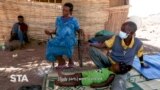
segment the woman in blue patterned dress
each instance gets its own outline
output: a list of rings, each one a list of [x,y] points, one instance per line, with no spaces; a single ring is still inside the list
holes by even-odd
[[[65,54],[69,60],[68,66],[71,67],[75,66],[74,65],[74,61],[73,63],[72,57],[74,49],[74,45],[75,46],[77,42],[76,33],[77,32],[82,35],[83,31],[80,28],[78,20],[74,17],[72,16],[73,6],[71,3],[65,3],[63,7],[63,16],[60,16],[56,18],[56,29],[51,32],[49,30],[45,30],[45,33],[49,35],[56,34],[56,37],[53,38],[48,41],[46,49],[46,59],[52,62],[56,62],[54,61],[58,60],[58,66],[59,68],[63,68],[66,67],[66,63],[63,57]]]

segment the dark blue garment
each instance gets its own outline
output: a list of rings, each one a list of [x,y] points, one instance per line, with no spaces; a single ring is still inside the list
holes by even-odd
[[[75,44],[76,46],[77,40],[76,35],[76,31],[79,30],[79,25],[78,21],[75,17],[71,17],[66,19],[62,17],[57,17],[56,22],[56,37],[53,38],[48,41],[46,49],[46,59],[53,62],[54,61],[57,59],[54,57],[64,55],[68,57],[69,58],[71,58],[73,54],[74,48]]]
[[[137,38],[134,39],[134,44],[132,48],[130,48],[124,49],[121,44],[121,40],[123,40],[118,36],[116,36],[114,43],[111,50],[112,50],[110,56],[112,59],[113,60],[117,62],[123,62],[127,64],[132,65],[134,59],[137,54],[138,51],[142,45],[142,42]]]
[[[12,28],[12,34],[16,35],[14,36],[17,37],[18,41],[19,39],[21,43],[28,42],[27,32],[28,26],[24,23],[19,24],[21,23],[15,23]],[[21,30],[21,27],[24,27],[21,25],[25,25],[27,27],[26,30]],[[24,31],[26,32],[23,32]],[[11,35],[11,37],[12,37],[12,36]],[[14,39],[14,38],[13,37],[13,39]]]

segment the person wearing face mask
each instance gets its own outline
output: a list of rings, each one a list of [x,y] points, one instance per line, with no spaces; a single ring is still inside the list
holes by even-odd
[[[142,68],[146,68],[150,67],[143,61],[143,45],[141,41],[137,38],[135,37],[135,33],[137,29],[137,25],[134,22],[128,21],[124,23],[123,23],[121,27],[121,30],[118,35],[116,35],[112,36],[109,40],[107,40],[103,43],[93,44],[91,42],[89,50],[89,54],[91,58],[98,68],[103,68],[110,67],[110,66],[119,62],[122,62],[128,65],[132,65],[134,60],[134,57],[137,56],[139,57],[140,63]],[[117,75],[114,81],[113,81],[111,90],[126,90],[126,84],[125,86],[126,78],[126,74],[122,75]],[[109,54],[107,54],[107,56],[102,53],[98,48],[103,48],[105,47],[110,50]]]

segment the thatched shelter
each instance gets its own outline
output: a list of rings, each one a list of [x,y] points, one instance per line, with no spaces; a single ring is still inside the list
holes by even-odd
[[[62,6],[65,2],[69,2],[73,3],[75,7],[74,10],[73,15],[79,19],[81,27],[87,33],[91,35],[100,30],[104,29],[104,24],[107,29],[117,33],[119,30],[122,23],[126,20],[128,13],[128,0],[0,0],[0,42],[3,42],[8,40],[10,33],[12,25],[17,21],[17,16],[22,14],[25,18],[26,23],[29,25],[29,33],[30,37],[35,39],[42,40],[46,40],[47,36],[44,33],[44,29],[49,27],[50,28],[54,28],[55,19],[56,17],[61,15],[62,7]]]

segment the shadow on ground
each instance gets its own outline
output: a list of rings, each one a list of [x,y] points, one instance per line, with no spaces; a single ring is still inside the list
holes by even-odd
[[[22,50],[16,50],[12,52],[6,51],[0,51],[0,86],[1,90],[17,90],[20,86],[25,85],[42,85],[44,76],[51,68],[51,66],[52,64],[46,61],[45,58],[45,45],[44,43],[40,44],[38,44],[34,42],[35,43],[32,43],[24,49]],[[91,69],[95,68],[95,66],[88,55],[88,47],[84,44],[83,46],[82,44],[82,49],[81,54],[82,52],[83,62],[84,66],[83,69]],[[14,83],[9,80],[11,80],[10,75],[14,75],[13,74],[27,75],[29,82],[16,82]],[[160,52],[160,48],[155,47],[150,45],[144,44],[145,52],[145,53],[150,54]],[[79,64],[78,53],[78,49],[76,47],[73,58],[77,67]],[[17,54],[18,56],[14,58],[12,56],[13,54]],[[27,51],[27,49],[34,49],[34,51]]]

